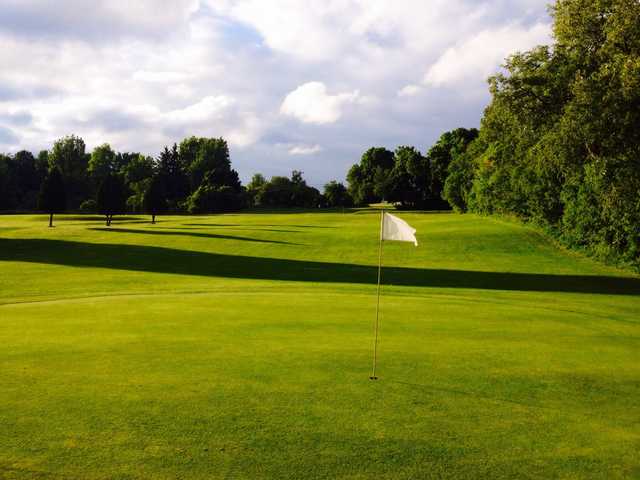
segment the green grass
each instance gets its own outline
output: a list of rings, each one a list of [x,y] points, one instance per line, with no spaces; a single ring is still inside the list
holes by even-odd
[[[468,215],[400,213],[418,230],[419,248],[405,243],[385,243],[379,369],[380,381],[370,381],[376,274],[378,217],[372,210],[352,213],[275,213],[163,218],[154,226],[144,217],[120,218],[107,230],[98,216],[58,216],[55,229],[47,229],[44,216],[0,216],[0,479],[267,478],[640,478],[640,278],[558,249],[535,231],[516,224]]]

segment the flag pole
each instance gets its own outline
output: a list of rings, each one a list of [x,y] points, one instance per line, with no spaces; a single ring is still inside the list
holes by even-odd
[[[378,333],[379,329],[379,310],[380,300],[381,278],[382,255],[383,247],[383,239],[384,217],[384,208],[381,212],[380,221],[379,251],[378,273],[377,284],[377,294],[376,313],[374,341],[373,364],[372,374],[370,377],[371,380],[376,380],[379,378],[376,376],[377,356]]]

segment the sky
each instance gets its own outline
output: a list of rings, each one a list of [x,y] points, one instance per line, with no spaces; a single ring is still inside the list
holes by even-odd
[[[489,97],[486,79],[500,69],[506,55],[550,42],[551,20],[544,0],[119,0],[89,2],[81,0],[1,0],[0,9],[0,152],[47,149],[59,138],[72,133],[83,137],[89,150],[106,142],[119,151],[138,151],[156,157],[162,148],[191,135],[226,138],[230,145],[232,164],[245,182],[257,171],[269,177],[301,170],[310,184],[320,186],[332,179],[343,180],[349,167],[371,146],[413,145],[425,152],[443,132],[459,127],[477,127]]]

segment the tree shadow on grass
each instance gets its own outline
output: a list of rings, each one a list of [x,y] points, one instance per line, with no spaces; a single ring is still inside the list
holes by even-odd
[[[305,228],[334,229],[338,227],[329,226],[307,225],[285,224],[249,224],[250,226],[257,227],[282,227]],[[191,226],[214,227],[244,227],[248,224],[232,224],[200,223],[185,223],[181,225]]]
[[[61,222],[67,222],[65,221],[74,222],[105,222],[106,220],[104,215],[60,215],[59,220]],[[113,217],[113,223],[149,223],[151,217],[147,218],[141,217],[136,217],[129,215],[122,215]]]
[[[155,235],[178,236],[187,236],[204,238],[230,240],[244,241],[260,243],[267,243],[289,245],[302,245],[300,244],[283,241],[262,239],[238,236],[194,232],[172,231],[160,231],[152,229],[135,229],[123,228],[103,227],[97,228],[88,228],[88,230],[115,233],[127,233],[134,234]]]
[[[206,226],[210,228],[214,228],[228,227],[234,230],[251,231],[273,232],[280,233],[303,233],[299,230],[274,229],[268,228],[250,228],[238,226],[230,224],[210,224]],[[205,226],[199,227],[174,227],[154,226],[154,228],[164,229],[183,230],[206,230]]]
[[[99,244],[43,239],[0,239],[0,261],[15,261],[97,268],[103,268],[173,274],[252,279],[291,281],[375,284],[377,280],[377,267],[361,265],[232,255],[181,250],[161,247],[117,244]],[[385,267],[383,271],[383,282],[388,285],[428,287],[523,291],[558,292],[622,295],[640,295],[640,278],[579,275],[561,275],[430,269],[395,267]]]

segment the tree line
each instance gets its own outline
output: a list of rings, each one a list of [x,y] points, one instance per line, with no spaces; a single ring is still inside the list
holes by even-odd
[[[554,44],[513,55],[507,59],[504,72],[490,78],[491,102],[484,113],[478,138],[451,164],[445,188],[445,198],[459,211],[512,214],[545,227],[567,245],[587,250],[603,258],[640,266],[640,2],[633,0],[560,0],[552,7]]]
[[[113,214],[145,211],[155,215],[165,212],[203,213],[236,210],[247,206],[312,208],[360,206],[385,200],[407,209],[452,209],[463,212],[510,214],[543,226],[565,244],[640,266],[640,3],[636,0],[558,0],[551,8],[553,19],[553,43],[507,57],[502,71],[489,79],[491,100],[483,115],[479,130],[460,128],[446,133],[424,154],[412,146],[399,146],[394,152],[382,147],[369,148],[347,173],[348,187],[334,181],[326,185],[323,194],[307,184],[298,170],[289,177],[255,175],[246,187],[241,185],[237,172],[232,168],[225,139],[189,137],[165,150],[156,159],[136,153],[116,153],[107,143],[86,154],[83,140],[72,135],[56,141],[51,150],[34,155],[26,151],[0,156],[0,210],[49,211],[73,210],[98,211],[106,215],[108,224]]]
[[[106,225],[111,225],[112,216],[127,213],[150,213],[153,223],[156,216],[165,213],[208,213],[234,211],[250,206],[308,208],[350,206],[351,202],[344,185],[334,181],[326,185],[324,194],[307,184],[300,171],[293,171],[291,178],[275,176],[269,180],[257,173],[247,187],[242,186],[237,172],[232,168],[228,145],[223,138],[188,137],[171,147],[165,146],[156,159],[136,152],[115,152],[109,144],[99,145],[89,153],[82,138],[71,134],[56,141],[51,149],[42,151],[36,156],[24,150],[12,155],[0,155],[0,211],[47,211],[51,225],[54,213],[76,211],[105,214]]]
[[[366,205],[383,201],[395,204],[398,208],[407,209],[445,210],[451,208],[443,193],[445,183],[448,176],[450,163],[461,154],[478,135],[478,130],[460,128],[444,134],[424,155],[414,146],[400,146],[393,152],[384,147],[372,147],[363,154],[359,163],[352,166],[347,175],[348,191],[355,205]]]
[[[515,54],[506,59],[504,70],[489,79],[491,101],[484,113],[479,131],[461,129],[444,134],[435,146],[423,156],[414,147],[400,147],[393,153],[383,148],[371,148],[348,173],[349,189],[357,205],[384,199],[408,208],[452,208],[460,212],[469,211],[484,214],[509,214],[542,226],[568,246],[584,249],[604,258],[640,266],[640,3],[636,0],[558,0],[552,8],[554,44]]]

